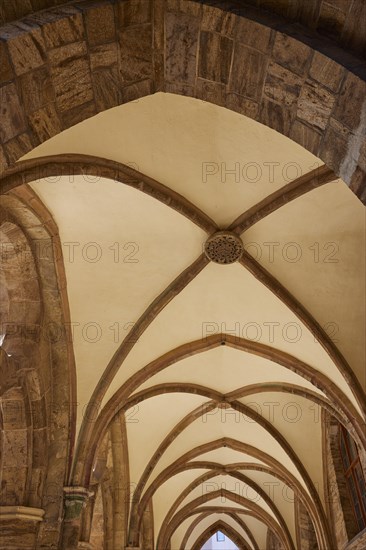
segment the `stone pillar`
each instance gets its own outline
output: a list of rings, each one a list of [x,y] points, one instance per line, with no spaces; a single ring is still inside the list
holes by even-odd
[[[62,548],[66,548],[69,550],[75,550],[79,548],[79,542],[82,513],[83,509],[86,505],[87,501],[93,494],[83,487],[64,487],[64,514],[63,523],[62,544]]]
[[[10,548],[16,548],[20,550],[33,550],[36,545],[36,540],[39,524],[42,520],[44,514],[44,510],[36,508],[21,506],[0,506],[0,550],[6,550]]]

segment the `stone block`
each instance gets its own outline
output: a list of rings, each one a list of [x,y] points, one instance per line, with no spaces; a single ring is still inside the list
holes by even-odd
[[[51,70],[56,96],[56,103],[61,112],[67,111],[74,107],[80,106],[88,102],[93,99],[93,92],[88,58],[86,45],[83,41],[54,49],[48,53],[51,65]]]
[[[152,78],[152,28],[150,24],[134,27],[129,27],[122,30],[119,34],[120,53],[121,65],[120,70],[123,83],[127,84],[148,78]]]
[[[276,62],[301,76],[305,75],[309,66],[311,55],[311,51],[308,46],[293,38],[277,31],[273,49],[273,57]]]
[[[43,107],[48,103],[53,102],[55,95],[51,79],[48,71],[46,67],[43,67],[27,73],[19,77],[19,81],[24,108],[28,114]]]
[[[28,133],[22,133],[7,142],[4,146],[6,154],[8,159],[11,164],[15,163],[18,159],[24,155],[32,149],[33,149],[34,145],[31,135]]]
[[[13,38],[9,38],[8,45],[9,51],[16,74],[19,75],[23,74],[44,64],[46,60],[45,45],[41,30],[38,27],[29,32],[24,32],[18,31]]]
[[[205,102],[209,102],[221,106],[225,105],[226,90],[225,85],[221,84],[221,83],[209,81],[198,78],[197,80],[195,96]]]
[[[255,120],[258,118],[259,107],[258,103],[243,97],[237,94],[231,93],[226,93],[226,107],[234,111],[249,117]]]
[[[329,58],[318,52],[315,52],[311,64],[309,73],[312,78],[334,92],[338,91],[345,72],[343,68],[335,62]]]
[[[268,100],[264,98],[261,104],[260,111],[260,118],[261,122],[281,133],[285,135],[289,135],[291,126],[294,118],[294,113],[287,108],[281,105],[272,101]]]
[[[0,84],[9,81],[13,78],[13,70],[11,66],[10,59],[7,48],[6,42],[0,42]]]
[[[301,120],[305,121],[312,126],[324,130],[328,123],[335,101],[334,95],[323,87],[314,82],[308,81],[302,88],[298,103],[297,116]]]
[[[271,36],[271,29],[254,21],[239,16],[236,21],[236,28],[235,37],[237,41],[253,48],[257,49],[263,53],[268,53],[270,48]]]
[[[55,14],[52,21],[43,25],[42,28],[46,46],[48,50],[76,42],[82,41],[85,37],[83,22],[81,13],[60,15]]]
[[[147,23],[151,23],[152,13],[152,4],[151,0],[120,0],[118,3],[118,24],[119,28],[123,27],[127,27],[131,25],[135,25]]]
[[[165,22],[166,28],[166,42],[168,46],[166,53],[166,79],[169,81],[176,81],[192,85],[194,84],[196,73],[196,61],[199,27],[199,22],[196,17],[189,15],[183,15],[177,16],[173,13],[167,13]]]
[[[119,74],[117,65],[110,67],[105,67],[94,69],[92,76],[94,89],[96,106],[98,111],[106,110],[119,104],[120,87]]]
[[[8,162],[6,158],[4,150],[2,146],[0,146],[0,172],[1,172],[5,171],[8,167]]]
[[[100,45],[90,49],[90,62],[92,71],[100,67],[109,67],[117,64],[118,60],[118,50],[117,45],[114,41],[114,43]]]
[[[237,20],[235,14],[231,13],[225,12],[212,6],[206,5],[202,5],[202,18],[201,29],[205,31],[213,31],[229,37],[234,38],[236,30],[237,24]]]
[[[318,156],[319,149],[321,141],[322,135],[314,129],[301,122],[296,120],[291,128],[290,137],[292,140],[298,143],[306,149],[311,152],[315,155]]]
[[[240,95],[256,100],[260,99],[267,66],[267,58],[259,52],[253,49],[240,44],[235,44],[233,65],[231,75],[229,86],[229,91],[234,91]]]
[[[267,73],[264,89],[264,94],[269,98],[284,104],[287,105],[291,105],[297,102],[303,83],[303,79],[294,73],[275,63],[270,62]]]
[[[38,110],[34,112],[28,117],[30,126],[37,139],[40,143],[58,134],[62,129],[60,120],[53,104],[49,104],[43,108]]]
[[[198,72],[198,76],[204,79],[227,84],[229,80],[229,77],[231,62],[233,47],[233,41],[227,38],[214,33],[201,31],[200,38],[199,65]]]
[[[94,7],[85,12],[86,29],[89,43],[92,46],[103,44],[114,40],[116,32],[113,6],[110,4],[103,4],[100,6]]]
[[[334,114],[334,117],[343,124],[352,130],[356,130],[360,124],[361,114],[366,96],[366,83],[351,73],[348,74],[343,84]]]
[[[25,131],[26,127],[26,123],[17,92],[17,90],[14,84],[8,84],[0,88],[1,119],[0,132],[0,138],[2,142],[6,142],[15,136]]]

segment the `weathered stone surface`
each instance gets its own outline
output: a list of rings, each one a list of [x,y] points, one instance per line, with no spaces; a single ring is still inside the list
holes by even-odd
[[[91,117],[97,114],[96,105],[94,101],[92,102],[84,103],[81,105],[73,108],[62,113],[62,117],[63,127],[67,128],[76,124],[81,121]]]
[[[21,76],[19,80],[21,91],[22,99],[25,109],[28,114],[39,109],[47,104],[54,101],[54,92],[51,78],[46,67],[41,68],[27,73]]]
[[[321,86],[311,82],[307,82],[303,87],[299,98],[297,114],[298,118],[307,122],[312,126],[316,128],[325,129],[335,103],[335,98],[330,92]]]
[[[36,541],[36,536],[38,528],[37,522],[13,520],[9,520],[5,521],[1,521],[0,528],[0,550],[11,550],[15,549],[20,550],[30,550],[34,549]]]
[[[364,531],[357,536],[353,539],[350,542],[347,546],[347,550],[362,550],[365,548],[366,544],[366,532]]]
[[[259,52],[251,48],[249,48],[241,44],[236,44],[234,51],[234,57],[232,71],[229,86],[229,91],[234,91],[238,94],[249,98],[255,100],[260,98],[266,70],[267,60],[265,56]]]
[[[47,466],[48,458],[48,436],[47,438],[48,431],[47,427],[40,429],[33,429],[33,442],[32,465],[36,468],[44,468]]]
[[[273,49],[273,57],[279,64],[300,75],[304,75],[306,72],[310,62],[310,55],[311,51],[308,46],[284,34],[278,32],[277,31]]]
[[[18,96],[16,88],[14,84],[9,84],[1,87],[0,90],[1,117],[0,134],[0,138],[2,142],[5,142],[24,131],[26,127],[26,123]]]
[[[297,520],[300,543],[301,550],[312,550],[317,547],[317,541],[315,532],[313,524],[307,510],[304,506],[300,501],[296,500],[295,502],[296,510],[296,516]]]
[[[118,64],[118,48],[116,43],[112,41],[112,43],[100,45],[90,49],[90,63],[92,71],[101,67],[108,67]]]
[[[232,38],[234,37],[237,25],[237,20],[234,14],[230,13],[226,13],[221,10],[211,6],[203,5],[202,10],[202,21],[201,26],[202,30],[208,31],[212,31],[217,32],[225,36]]]
[[[49,57],[51,65],[51,70],[56,96],[56,102],[60,111],[65,111],[77,106],[84,104],[93,99],[93,94],[89,64],[87,56],[87,50],[85,42],[80,42],[60,47],[49,52]]]
[[[34,112],[29,116],[29,124],[37,138],[40,143],[56,135],[62,130],[62,126],[57,113],[53,104],[50,104],[45,107]]]
[[[189,84],[193,84],[195,79],[196,67],[196,61],[198,37],[199,23],[198,19],[189,15],[182,15],[178,16],[172,13],[166,13],[166,40],[172,45],[166,53],[166,79],[169,81],[183,82]]]
[[[17,19],[21,17],[26,13],[32,12],[32,5],[31,0],[19,0],[19,2],[7,2],[2,3],[0,7],[1,23],[11,20]]]
[[[227,108],[231,109],[237,112],[254,119],[257,119],[259,111],[259,107],[258,103],[243,97],[237,94],[231,93],[227,93],[226,98],[226,104]]]
[[[316,132],[314,129],[308,126],[297,120],[296,120],[292,126],[290,134],[290,138],[304,147],[315,155],[318,156],[319,149],[321,141],[321,133]]]
[[[331,123],[328,127],[320,149],[319,156],[327,165],[333,166],[335,171],[339,173],[342,162],[346,155],[348,147],[348,135],[342,134],[339,128],[340,125],[335,125]]]
[[[261,104],[260,119],[263,123],[274,129],[279,132],[285,135],[289,135],[290,130],[291,126],[294,116],[290,111],[283,106],[272,101],[264,99]]]
[[[242,17],[236,19],[236,28],[235,37],[237,41],[259,50],[264,53],[268,53],[270,48],[271,33],[272,33],[271,29],[254,21]]]
[[[1,171],[5,171],[6,170],[8,166],[8,162],[5,156],[5,154],[2,146],[0,146],[0,169]]]
[[[321,5],[318,22],[318,28],[320,32],[323,32],[327,35],[333,38],[337,39],[341,33],[344,26],[346,20],[347,10],[347,6],[343,5],[345,9],[340,9],[339,4],[338,6],[332,5],[328,2],[323,2]]]
[[[129,27],[123,30],[119,33],[119,37],[121,64],[121,75],[123,83],[127,84],[133,82],[147,78],[152,78],[152,29],[150,24],[134,27]]]
[[[50,23],[43,25],[43,32],[46,48],[51,49],[83,40],[85,38],[84,33],[84,29],[82,17],[81,13],[71,13],[67,18],[66,13],[64,16],[55,14]]]
[[[353,130],[357,129],[360,124],[360,116],[366,97],[366,83],[361,80],[353,74],[349,73],[344,82],[340,94],[339,100],[335,109],[334,117],[349,128]]]
[[[24,401],[19,399],[3,399],[1,405],[1,409],[3,417],[3,429],[9,430],[23,428],[26,424],[26,417],[25,412]]]
[[[3,431],[3,453],[7,460],[7,465],[13,465],[20,468],[24,468],[28,465],[27,444],[27,429],[19,429],[19,426],[17,430],[10,431]]]
[[[205,102],[210,102],[219,105],[225,105],[225,100],[226,92],[225,85],[220,83],[216,82],[209,81],[198,78],[196,86],[196,97],[203,100]]]
[[[287,105],[291,105],[297,102],[303,83],[303,79],[295,74],[275,63],[271,62],[268,67],[266,80],[264,87],[264,94],[269,98]]]
[[[181,94],[179,95],[194,97],[194,90],[195,90],[194,86],[188,85],[188,84],[173,82],[166,82],[165,85],[165,92],[170,93]]]
[[[105,4],[88,10],[85,14],[86,28],[89,44],[92,46],[98,45],[109,42],[115,39],[116,30],[115,29],[114,10],[112,5]]]
[[[166,7],[167,11],[175,12],[177,13],[191,15],[195,17],[201,17],[201,10],[202,6],[195,1],[189,0],[166,0]]]
[[[47,419],[46,412],[46,404],[45,399],[43,396],[41,399],[32,401],[31,405],[31,409],[32,419],[33,428],[36,429],[45,428]]]
[[[207,80],[219,82],[226,84],[228,83],[233,47],[233,41],[225,37],[222,37],[214,33],[206,32],[202,31],[200,35],[200,48],[199,61],[198,76]]]
[[[119,27],[126,27],[132,25],[142,24],[151,22],[152,8],[152,0],[118,0],[118,23]]]
[[[309,73],[311,77],[315,80],[319,82],[334,92],[338,91],[342,80],[344,76],[344,69],[339,65],[329,58],[318,52],[315,52],[311,64]]]
[[[27,33],[19,30],[16,32],[14,37],[8,41],[9,50],[16,74],[20,75],[28,71],[42,66],[46,58],[44,41],[41,30],[36,28]]]
[[[13,71],[10,62],[10,60],[6,44],[4,42],[0,42],[0,85],[12,79],[13,77]]]
[[[32,149],[34,145],[32,141],[31,136],[27,133],[23,133],[8,141],[4,146],[4,147],[9,163],[13,164],[22,156]]]
[[[119,77],[119,73],[117,65],[114,66],[94,69],[92,77],[93,84],[96,104],[98,111],[106,110],[119,104],[119,97],[121,91]]]
[[[357,52],[361,56],[366,57],[365,34],[360,22],[366,21],[366,3],[362,0],[354,0],[349,10],[341,36],[343,46]]]
[[[120,103],[124,103],[136,100],[140,98],[151,94],[152,92],[152,84],[150,80],[146,80],[139,82],[123,87],[120,91]]]

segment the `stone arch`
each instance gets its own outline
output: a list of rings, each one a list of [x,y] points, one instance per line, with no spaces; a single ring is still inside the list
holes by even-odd
[[[3,409],[3,434],[8,452],[4,448],[3,465],[3,483],[12,485],[20,490],[10,491],[8,486],[7,494],[13,504],[31,505],[35,507],[41,507],[41,496],[46,464],[44,460],[47,443],[47,425],[46,410],[39,407],[43,392],[43,382],[38,371],[39,357],[38,345],[42,308],[38,278],[33,254],[25,234],[6,212],[2,214],[4,220],[0,228],[0,242],[2,258],[0,275],[4,284],[1,296],[2,332],[2,356],[7,368],[2,370],[0,397]],[[5,476],[6,471],[9,475],[13,469],[13,482]],[[3,498],[5,505],[9,499],[5,494]]]
[[[296,372],[305,378],[316,381],[317,386],[330,398],[334,406],[343,409],[343,405],[347,400],[328,378],[315,371],[310,367],[297,360],[291,361],[288,355],[280,353],[276,350],[262,345],[227,335],[214,335],[207,338],[205,342],[201,341],[187,343],[176,349],[169,352],[151,363],[138,372],[123,386],[119,389],[102,410],[93,428],[92,437],[83,457],[83,472],[82,479],[84,484],[88,478],[98,439],[118,410],[127,402],[129,394],[149,377],[179,360],[189,354],[201,353],[221,344],[224,337],[226,345],[254,353],[262,354],[262,356],[275,357],[278,363]],[[349,420],[355,419],[358,415],[354,410],[348,413],[344,411]],[[358,431],[362,434],[362,419],[358,419]]]
[[[184,520],[196,513],[197,507],[208,502],[216,497],[222,497],[235,503],[244,506],[247,510],[247,514],[255,517],[274,530],[287,550],[293,550],[294,547],[292,541],[282,532],[277,523],[268,513],[264,511],[258,506],[252,502],[241,496],[231,493],[225,489],[221,489],[212,493],[200,496],[193,501],[182,508],[177,513],[167,525],[163,525],[159,533],[157,540],[157,547],[161,547],[165,548],[169,542],[173,533]]]
[[[29,433],[29,428],[27,425],[27,416],[26,397],[21,387],[12,387],[0,396],[1,420],[1,428],[0,432],[1,446],[1,478],[0,501],[2,505],[14,506],[26,504],[28,499],[29,481],[29,469],[32,448],[30,444]],[[7,364],[5,351],[1,350],[1,364]]]
[[[329,511],[335,526],[337,540],[341,540],[345,545],[360,533],[353,511],[353,507],[347,486],[340,449],[340,433],[341,425],[334,416],[324,413],[323,420],[325,435],[325,450],[326,454],[325,477],[326,492],[329,502]],[[361,448],[360,459],[362,468],[365,476],[364,456]],[[359,450],[359,446],[355,443]]]
[[[13,330],[8,330],[8,337],[4,339],[6,353],[11,353],[14,367],[7,370],[6,376],[2,378],[8,389],[17,384],[22,388],[27,409],[27,428],[29,432],[29,471],[26,500],[21,504],[44,510],[45,516],[38,533],[32,533],[41,543],[44,539],[57,544],[60,535],[58,527],[62,513],[63,489],[72,455],[71,449],[73,444],[72,395],[69,391],[73,372],[73,354],[70,348],[71,339],[67,338],[67,299],[63,291],[62,264],[56,257],[57,235],[50,215],[38,211],[37,201],[32,202],[32,192],[25,186],[2,197],[2,227],[7,232],[2,234],[2,243],[13,257],[12,262],[19,262],[11,270],[11,263],[3,262],[7,284],[11,276],[10,291],[4,294],[7,323]],[[24,307],[11,307],[5,302],[14,296],[14,291],[16,296],[20,296],[19,304]],[[45,217],[44,223],[40,222],[41,214]],[[59,288],[62,295],[55,296]],[[17,267],[21,278],[17,277]]]
[[[243,537],[224,521],[218,521],[204,531],[198,538],[193,545],[192,550],[200,550],[205,542],[210,538],[218,531],[220,531],[228,537],[241,550],[249,550],[249,548]]]
[[[0,227],[1,266],[0,275],[2,282],[1,302],[0,306],[1,318],[2,348],[17,361],[21,361],[23,368],[28,356],[35,352],[35,348],[41,315],[41,307],[39,285],[34,259],[28,240],[22,230],[5,213],[4,220]]]
[[[0,136],[2,145],[1,160],[3,168],[14,164],[17,159],[40,143],[65,129],[102,111],[159,91],[188,95],[223,106],[251,117],[287,136],[315,154],[349,185],[360,198],[365,198],[364,174],[365,170],[363,127],[365,114],[364,95],[365,85],[359,60],[310,30],[297,29],[295,33],[285,21],[258,10],[233,10],[230,4],[218,7],[191,0],[184,2],[155,2],[153,10],[147,2],[134,11],[128,3],[115,5],[114,0],[92,3],[69,2],[67,9],[57,8],[41,12],[22,28],[9,23],[3,35],[4,43],[3,51],[5,80],[1,90],[3,101],[3,123]],[[211,58],[208,51],[215,51],[215,57]]]
[[[192,523],[189,527],[184,536],[181,543],[180,550],[185,550],[190,533],[202,520],[211,515],[215,513],[221,513],[230,517],[243,531],[249,539],[254,550],[259,550],[258,545],[254,537],[252,531],[248,527],[245,522],[240,516],[235,508],[227,508],[223,507],[221,508],[213,506],[206,506],[202,508],[202,512]]]

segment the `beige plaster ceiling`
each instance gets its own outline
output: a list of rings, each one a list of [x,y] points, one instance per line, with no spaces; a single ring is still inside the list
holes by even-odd
[[[254,468],[243,472],[265,491],[274,479],[280,492],[292,490],[269,472],[259,472],[254,466],[270,467],[270,458],[298,483],[298,490],[311,499],[310,483],[315,487],[320,503],[324,501],[322,467],[320,410],[314,399],[331,407],[327,384],[321,387],[317,379],[332,381],[341,401],[361,414],[357,397],[331,354],[326,351],[296,312],[239,263],[224,267],[210,262],[180,293],[172,293],[166,306],[153,319],[106,383],[105,372],[131,329],[153,301],[201,255],[207,234],[192,221],[160,201],[120,182],[86,175],[39,179],[30,184],[53,216],[60,234],[74,336],[73,341],[77,372],[78,430],[85,435],[85,408],[97,389],[102,412],[109,400],[121,407],[130,394],[142,393],[139,403],[125,410],[130,482],[138,485],[149,462],[167,436],[194,411],[203,411],[165,447],[146,478],[142,497],[161,479],[161,474],[186,453],[189,460],[223,465],[245,463]],[[248,118],[202,101],[160,93],[104,112],[65,131],[33,150],[24,159],[67,153],[91,155],[123,163],[152,178],[186,198],[224,229],[238,216],[287,184],[322,164],[316,157],[281,135]],[[336,180],[308,192],[270,214],[241,234],[246,250],[293,295],[334,340],[333,345],[341,351],[360,383],[365,386],[364,355],[365,314],[361,303],[364,298],[364,237],[365,221],[362,206],[343,182]],[[169,508],[188,485],[208,471],[206,467],[188,469],[162,481],[153,494],[155,539],[164,525]],[[178,354],[175,349],[222,333],[257,343],[262,351],[257,354],[229,345]],[[204,409],[212,400],[220,402],[226,394],[251,386],[251,393],[234,397],[239,405],[260,413],[263,423],[231,408]],[[296,549],[294,502],[269,494],[282,515]],[[242,516],[260,548],[264,548],[268,526],[241,510]],[[313,374],[305,377],[287,368],[278,357],[290,357],[294,364],[305,363]],[[190,535],[189,543],[223,515],[219,512],[203,519]],[[180,525],[172,537],[172,548],[177,548],[196,516],[192,516]],[[231,439],[249,446],[243,451],[226,447],[209,450],[207,444]],[[153,362],[151,369],[165,353],[171,360],[165,368],[142,378],[142,369]],[[202,486],[195,487],[180,505],[178,510],[202,493]],[[134,376],[135,384],[116,402],[116,392]],[[259,495],[256,503],[273,518],[273,512]],[[284,393],[280,386],[297,387],[298,393]],[[220,473],[210,480],[217,484],[228,478]],[[301,417],[295,422],[291,416],[301,410]],[[220,505],[220,499],[213,499],[210,505]],[[262,350],[272,350],[269,358]],[[261,175],[255,182],[254,171]]]

